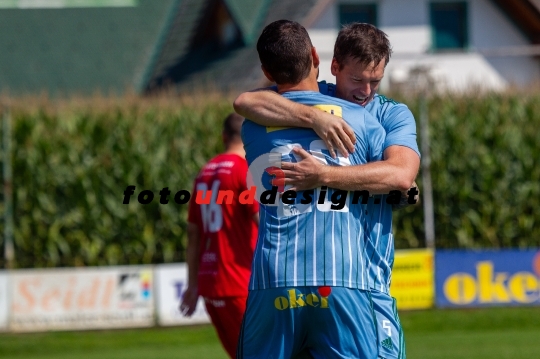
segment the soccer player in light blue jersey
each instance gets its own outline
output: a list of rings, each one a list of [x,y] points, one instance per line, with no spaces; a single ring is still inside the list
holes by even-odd
[[[338,97],[365,107],[379,121],[386,131],[384,161],[348,167],[332,167],[322,165],[301,149],[292,152],[303,159],[293,167],[287,163],[282,166],[287,178],[285,183],[292,185],[294,189],[303,190],[324,185],[345,190],[367,190],[371,193],[388,193],[392,190],[407,191],[413,182],[418,171],[420,160],[416,139],[416,128],[414,119],[409,109],[403,105],[376,93],[390,57],[391,49],[386,34],[372,25],[356,23],[344,27],[340,32],[336,41],[331,71],[336,77],[336,85],[323,83],[318,84],[322,93]],[[394,254],[394,243],[392,231],[392,206],[386,203],[385,196],[373,196],[366,207],[371,241],[373,250],[370,254],[369,269],[370,284],[378,326],[379,342],[379,356],[386,358],[405,358],[403,336],[395,308],[395,300],[389,296],[389,291]],[[266,126],[293,126],[311,128],[324,140],[333,156],[336,148],[343,154],[352,149],[354,139],[346,123],[341,119],[310,107],[289,101],[272,91],[256,91],[241,94],[234,103],[236,111]]]
[[[351,192],[322,187],[311,191],[291,192],[280,186],[271,187],[269,177],[286,162],[297,162],[292,149],[302,148],[322,162],[335,167],[363,164],[382,159],[385,137],[384,129],[365,109],[349,102],[320,94],[317,82],[319,59],[305,29],[298,23],[282,20],[268,25],[260,36],[257,46],[264,74],[272,81],[276,82],[279,93],[290,100],[341,116],[352,128],[356,141],[351,156],[333,158],[323,142],[312,129],[296,128],[271,128],[246,120],[243,125],[242,136],[252,177],[259,190],[258,195],[261,204],[259,235],[254,257],[246,311],[237,354],[237,358],[295,358],[300,353],[307,353],[314,358],[353,358],[372,359],[378,357],[378,338],[369,281],[369,257],[373,250],[369,236],[364,208]]]

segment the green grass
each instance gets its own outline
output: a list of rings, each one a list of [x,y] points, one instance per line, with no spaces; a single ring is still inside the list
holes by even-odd
[[[540,337],[540,308],[499,308],[464,310],[435,310],[416,312],[400,312],[400,317],[405,333],[408,358],[453,359],[482,359],[486,358],[511,359],[540,358],[540,347],[537,343]]]
[[[505,359],[540,358],[540,347],[537,343],[540,336],[540,308],[494,308],[490,309],[460,310],[434,310],[399,313],[405,332],[408,358],[437,359]],[[181,359],[185,358],[222,359],[227,358],[211,325],[192,327],[160,328],[104,331],[40,333],[30,334],[0,334],[0,358],[5,359],[137,359]]]
[[[193,359],[197,358],[220,359],[226,359],[227,357],[220,344],[212,326],[198,326],[193,327],[158,328],[125,330],[116,330],[81,332],[56,332],[28,334],[6,334],[0,335],[0,358],[5,359],[152,359]]]

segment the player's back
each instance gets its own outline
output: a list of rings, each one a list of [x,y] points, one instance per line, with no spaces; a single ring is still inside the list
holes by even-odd
[[[295,199],[284,205],[278,194],[270,204],[261,204],[261,221],[251,280],[249,289],[261,289],[288,286],[312,286],[325,285],[369,289],[368,272],[369,264],[365,236],[365,218],[360,204],[351,204],[352,194],[345,191],[319,188],[313,191],[298,192]],[[384,134],[382,127],[363,109],[356,105],[315,92],[296,91],[283,95],[294,101],[313,106],[342,117],[347,120],[354,117],[354,122],[349,122],[356,134],[355,151],[347,158],[340,157],[333,159],[320,138],[311,129],[291,128],[269,128],[258,125],[248,120],[244,122],[242,133],[247,159],[256,184],[270,190],[270,183],[269,162],[260,159],[277,155],[278,161],[297,161],[291,151],[295,146],[301,146],[322,162],[331,165],[352,165],[380,159]],[[336,206],[330,200],[335,197]],[[261,164],[265,168],[255,168]]]
[[[220,154],[208,162],[201,170],[195,181],[193,195],[190,205],[189,221],[198,225],[201,233],[201,237],[199,277],[199,291],[201,295],[210,297],[233,296],[247,295],[247,287],[257,234],[257,227],[251,218],[258,208],[257,204],[251,205],[246,205],[239,203],[239,196],[246,188],[245,178],[247,171],[247,163],[245,159],[235,154]],[[219,196],[229,191],[228,195],[219,201]],[[196,198],[200,195],[199,201],[200,205],[195,204]]]

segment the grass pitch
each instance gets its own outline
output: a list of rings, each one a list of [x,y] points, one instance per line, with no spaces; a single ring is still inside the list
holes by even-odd
[[[540,347],[538,343],[540,336],[540,308],[493,308],[489,309],[459,310],[432,310],[400,313],[401,321],[404,327],[408,358],[435,359],[519,359],[540,358]],[[192,327],[158,328],[125,330],[20,334],[0,334],[0,359],[145,359],[190,359],[194,358],[211,359],[223,359],[227,358],[211,325]]]
[[[400,318],[404,329],[408,359],[422,358],[445,359],[515,359],[540,358],[540,347],[537,343],[540,338],[540,307],[532,308],[500,308],[478,309],[442,310],[433,310],[418,312],[400,312]]]

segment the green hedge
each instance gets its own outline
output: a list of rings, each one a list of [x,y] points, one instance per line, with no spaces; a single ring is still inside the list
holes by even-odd
[[[174,262],[184,259],[187,205],[159,204],[159,190],[167,186],[173,194],[180,189],[191,189],[192,181],[200,167],[222,148],[220,133],[222,120],[232,108],[229,100],[218,100],[210,102],[176,104],[172,101],[126,99],[104,103],[69,103],[54,108],[49,105],[12,106],[15,241],[17,267],[40,267]],[[447,248],[500,247],[527,247],[540,245],[540,149],[540,95],[487,95],[483,97],[442,97],[431,99],[429,106],[437,246]],[[396,246],[400,248],[423,247],[423,209],[420,205],[395,213]],[[136,195],[143,189],[154,190],[154,203],[141,206],[133,195],[130,205],[122,205],[124,188],[129,185],[136,185]],[[417,100],[407,101],[418,119]]]
[[[540,147],[540,94],[491,94],[483,96],[466,96],[436,97],[429,101],[429,127],[431,144],[432,164],[431,170],[434,193],[436,244],[437,248],[467,248],[540,247]],[[397,246],[401,248],[423,246],[423,207],[419,205],[396,214],[395,229]],[[408,102],[418,120],[418,100]],[[422,189],[421,172],[418,183]]]
[[[59,110],[38,109],[31,111],[19,109],[13,110],[13,168],[15,239],[17,267],[33,267],[155,263],[179,261],[184,259],[187,205],[178,205],[172,200],[166,205],[159,204],[159,191],[166,186],[173,194],[180,189],[191,190],[192,182],[199,169],[206,161],[223,148],[221,141],[222,118],[233,109],[229,101],[213,104],[177,106],[169,104],[139,103],[127,100],[118,104],[93,107],[80,105],[66,106]],[[151,204],[142,205],[137,202],[137,194],[144,189],[154,190],[155,198]],[[129,205],[122,204],[123,192],[128,185],[136,185],[136,192]]]

